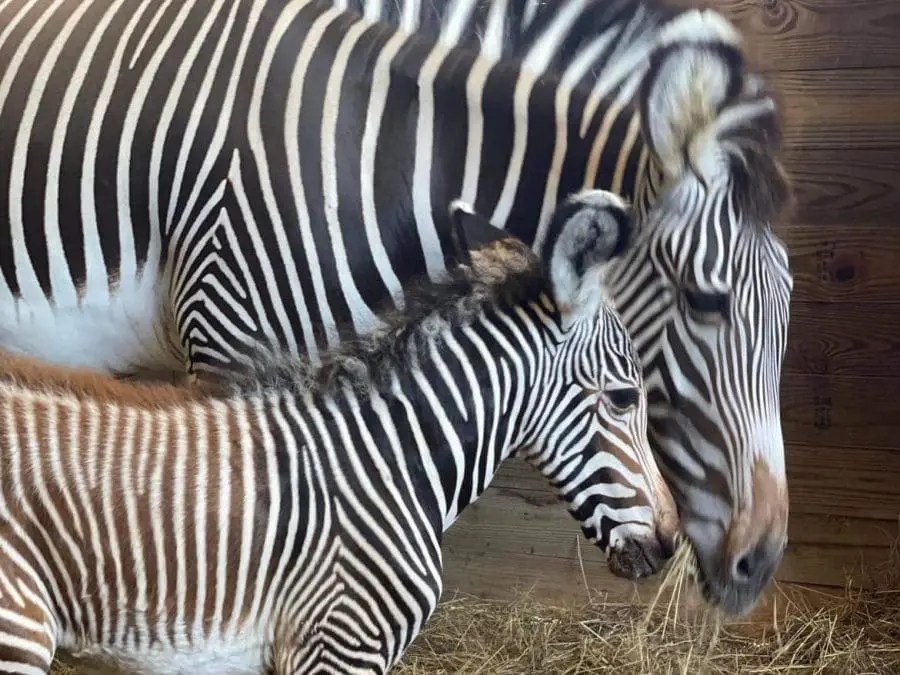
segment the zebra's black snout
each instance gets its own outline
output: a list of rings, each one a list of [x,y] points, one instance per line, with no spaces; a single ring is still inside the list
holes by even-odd
[[[656,535],[627,538],[611,550],[608,559],[608,566],[611,572],[616,576],[630,580],[635,580],[653,575],[660,572],[674,551],[674,542],[668,542],[663,538]]]

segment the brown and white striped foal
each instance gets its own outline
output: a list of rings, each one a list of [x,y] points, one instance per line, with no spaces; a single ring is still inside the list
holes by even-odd
[[[623,204],[610,194],[595,194],[571,213],[563,233],[543,263],[522,242],[497,241],[471,256],[450,281],[426,287],[377,339],[347,347],[315,370],[302,362],[270,362],[221,385],[195,389],[127,383],[5,356],[0,366],[0,672],[46,673],[57,648],[143,673],[384,673],[398,660],[432,613],[441,592],[441,535],[487,486],[502,460],[518,449],[557,486],[589,539],[613,552],[629,528],[675,522],[646,439],[646,400],[631,344],[621,322],[599,297],[605,263],[620,248],[629,228]],[[458,205],[453,214],[461,234],[482,221]],[[613,520],[629,501],[634,523]]]

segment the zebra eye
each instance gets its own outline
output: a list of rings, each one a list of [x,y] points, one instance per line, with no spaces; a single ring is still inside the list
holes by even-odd
[[[607,391],[606,394],[613,409],[618,413],[625,413],[634,408],[637,404],[639,400],[639,390],[634,388]]]
[[[726,293],[706,292],[689,289],[684,289],[683,295],[687,308],[696,320],[702,323],[714,323],[728,318],[730,309],[730,294]]]

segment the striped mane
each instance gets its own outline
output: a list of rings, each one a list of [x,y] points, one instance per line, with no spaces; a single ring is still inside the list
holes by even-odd
[[[726,129],[718,135],[720,145],[727,149],[732,193],[737,211],[744,222],[749,222],[771,229],[774,220],[787,209],[791,207],[793,195],[789,177],[780,160],[781,132],[779,117],[772,108],[761,113],[752,109],[760,105],[758,97],[752,103],[746,104],[750,111],[745,122]]]
[[[339,346],[325,354],[318,364],[305,356],[295,356],[277,352],[259,352],[247,363],[220,376],[228,389],[238,394],[288,391],[328,395],[346,386],[362,391],[371,389],[380,390],[390,387],[390,374],[408,369],[411,357],[427,358],[428,345],[446,330],[471,324],[482,313],[495,308],[510,307],[551,297],[549,282],[534,252],[518,239],[508,238],[495,241],[473,252],[471,267],[460,264],[450,268],[442,280],[433,282],[423,279],[406,289],[406,307],[402,310],[391,309],[380,312],[381,328],[360,339],[349,332]]]

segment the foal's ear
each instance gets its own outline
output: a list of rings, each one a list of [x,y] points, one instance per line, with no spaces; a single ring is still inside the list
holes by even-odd
[[[560,205],[553,214],[545,247],[544,264],[546,277],[550,280],[556,304],[562,316],[565,329],[584,317],[593,318],[606,298],[604,279],[608,263],[626,249],[631,237],[631,209],[622,198],[608,191],[587,190],[571,196]]]
[[[490,223],[488,219],[475,212],[474,208],[469,203],[462,200],[454,200],[449,207],[450,219],[455,261],[461,264],[472,265],[471,252],[494,242],[507,240],[512,236]]]

